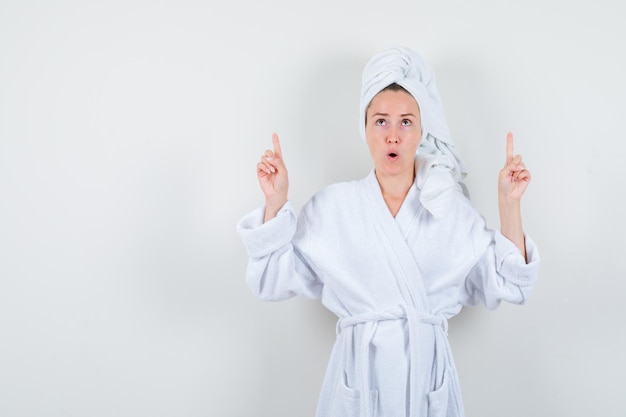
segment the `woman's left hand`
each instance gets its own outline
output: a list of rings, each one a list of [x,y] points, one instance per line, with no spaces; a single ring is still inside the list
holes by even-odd
[[[506,161],[504,167],[499,173],[498,188],[499,199],[504,199],[510,203],[519,203],[523,195],[526,190],[531,179],[531,174],[526,168],[521,155],[514,155],[513,150],[513,135],[509,132],[507,136],[506,155]]]

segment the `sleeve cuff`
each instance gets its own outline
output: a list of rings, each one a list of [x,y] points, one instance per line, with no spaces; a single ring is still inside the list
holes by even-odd
[[[254,258],[259,258],[268,255],[282,246],[289,243],[295,234],[297,221],[295,213],[290,202],[287,202],[279,211],[276,217],[263,224],[263,219],[265,211],[265,206],[262,206],[249,213],[242,218],[237,225],[237,230],[247,250],[249,257]]]
[[[538,276],[539,261],[540,261],[538,250],[535,244],[529,236],[525,235],[526,252],[528,263],[524,258],[515,244],[501,234],[499,230],[495,232],[496,264],[499,273],[513,283],[520,285],[530,285],[534,284]]]

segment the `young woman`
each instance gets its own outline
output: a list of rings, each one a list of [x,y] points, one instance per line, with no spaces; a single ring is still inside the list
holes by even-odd
[[[265,205],[245,216],[237,226],[250,257],[246,280],[252,291],[263,300],[278,301],[297,295],[321,299],[324,305],[338,316],[337,335],[318,403],[317,417],[377,416],[382,417],[464,416],[460,388],[447,337],[447,320],[466,306],[481,302],[492,310],[503,300],[518,304],[525,303],[537,278],[539,259],[537,248],[522,229],[520,202],[531,177],[519,155],[514,155],[512,134],[507,137],[505,167],[499,172],[498,197],[501,226],[499,231],[488,230],[482,217],[471,205],[463,191],[464,166],[451,141],[431,69],[414,50],[394,46],[375,55],[364,67],[361,100],[361,133],[367,142],[374,166],[370,174],[362,180],[329,185],[313,197],[297,217],[288,200],[288,174],[277,134],[273,135],[273,150],[266,151],[257,165],[257,175],[265,197]]]

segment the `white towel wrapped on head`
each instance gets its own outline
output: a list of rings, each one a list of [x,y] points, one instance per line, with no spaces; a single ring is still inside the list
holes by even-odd
[[[452,141],[436,85],[434,72],[421,56],[411,49],[400,46],[393,46],[374,55],[363,69],[359,119],[361,136],[365,140],[365,120],[367,108],[374,97],[385,88],[394,83],[399,85],[409,92],[417,101],[420,111],[423,134],[417,153],[424,156],[417,161],[429,166],[417,167],[424,176],[418,185],[422,190],[422,204],[437,217],[446,216],[445,204],[432,200],[437,196],[446,201],[445,190],[453,188],[457,184],[467,196],[466,187],[461,183],[466,174],[466,168]],[[446,181],[441,174],[440,170],[449,171],[453,181]],[[430,167],[437,167],[437,176],[430,172]],[[427,181],[432,174],[433,181]]]

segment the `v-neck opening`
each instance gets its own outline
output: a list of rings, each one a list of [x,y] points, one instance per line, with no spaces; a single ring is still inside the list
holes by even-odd
[[[417,184],[416,179],[412,183],[395,217],[385,201],[380,184],[376,176],[375,169],[373,169],[370,175],[375,183],[378,190],[379,198],[390,218],[394,220],[404,236],[406,237],[415,221],[417,214],[421,207],[419,201],[419,197],[420,191],[416,184]]]

